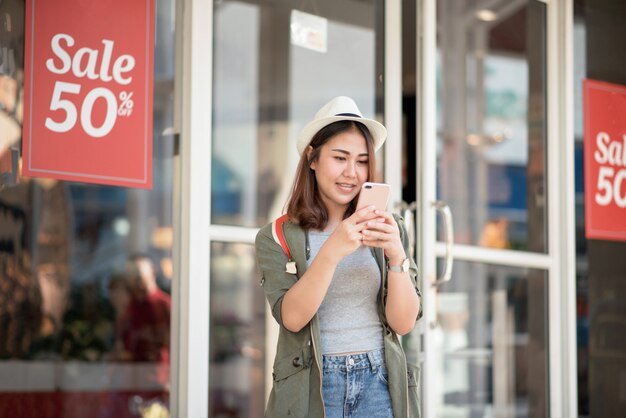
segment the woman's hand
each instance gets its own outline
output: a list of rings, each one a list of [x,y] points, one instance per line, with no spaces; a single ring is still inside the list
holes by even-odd
[[[363,236],[363,244],[372,247],[376,247],[383,248],[391,265],[398,265],[402,263],[406,257],[402,242],[398,226],[394,218],[390,213],[385,211],[375,210],[374,212],[375,218],[364,222],[364,227],[361,232]]]
[[[388,323],[395,332],[401,335],[405,335],[413,329],[420,307],[420,302],[408,272],[394,272],[388,271],[388,290],[385,311]],[[398,266],[407,258],[402,241],[398,225],[391,213],[375,210],[376,218],[365,222],[366,227],[362,231],[364,239],[362,244],[384,249],[389,265]]]
[[[339,223],[323,246],[323,251],[327,254],[332,254],[338,262],[346,256],[352,253],[362,245],[365,237],[363,234],[364,229],[367,228],[367,223],[376,219],[375,206],[370,206],[361,209]]]

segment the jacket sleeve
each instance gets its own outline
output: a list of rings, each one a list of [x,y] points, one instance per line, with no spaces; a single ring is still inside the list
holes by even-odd
[[[401,239],[404,249],[405,253],[410,261],[409,274],[414,286],[416,292],[420,300],[420,309],[418,315],[416,319],[420,319],[423,315],[421,299],[423,298],[419,289],[419,283],[418,268],[415,261],[411,255],[411,246],[407,229],[406,224],[403,218],[398,215],[393,214],[400,230],[400,235]]]
[[[258,233],[256,237],[255,244],[257,263],[261,274],[261,284],[263,288],[274,318],[280,326],[284,328],[281,315],[281,308],[284,295],[297,281],[297,276],[286,272],[286,263],[289,261],[287,256],[280,245],[275,242],[272,236],[271,224],[262,228]]]

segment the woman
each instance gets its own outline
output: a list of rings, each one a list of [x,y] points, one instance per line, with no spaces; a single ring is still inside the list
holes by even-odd
[[[256,240],[257,259],[262,275],[262,283],[274,317],[280,326],[273,376],[274,382],[266,412],[266,417],[416,417],[419,413],[417,394],[417,367],[408,365],[397,335],[411,332],[420,311],[420,294],[416,285],[417,266],[409,257],[407,233],[402,219],[371,207],[355,210],[361,185],[368,180],[373,181],[375,173],[375,153],[386,138],[386,129],[376,121],[364,118],[351,98],[337,97],[324,106],[300,133],[297,145],[301,157],[291,195],[287,204],[288,222],[284,223],[282,231],[296,267],[296,274],[285,265],[291,260],[274,238],[271,224],[261,229]]]

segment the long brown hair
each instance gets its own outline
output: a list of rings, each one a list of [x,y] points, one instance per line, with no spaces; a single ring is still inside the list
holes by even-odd
[[[313,149],[309,157],[306,151],[302,152],[291,193],[287,205],[287,213],[290,219],[305,229],[323,230],[326,226],[328,221],[328,212],[320,196],[314,170],[310,168],[310,164],[319,159],[322,146],[328,142],[334,136],[350,130],[358,130],[365,139],[368,153],[368,181],[374,181],[376,165],[375,154],[372,136],[366,126],[357,121],[345,120],[332,123],[321,129],[314,135],[309,144]],[[353,214],[356,208],[358,194],[350,203],[344,214],[344,219]]]

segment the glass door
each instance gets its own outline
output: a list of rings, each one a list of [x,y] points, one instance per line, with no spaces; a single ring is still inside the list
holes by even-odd
[[[210,308],[209,335],[209,417],[262,417],[266,400],[272,385],[272,368],[278,332],[259,283],[254,253],[254,240],[258,229],[282,214],[299,157],[295,146],[298,133],[320,107],[334,97],[342,95],[353,97],[365,116],[383,121],[383,4],[381,0],[347,1],[318,0],[313,2],[225,0],[213,2],[213,75],[212,116],[212,149],[206,157],[211,161]]]
[[[424,315],[410,346],[422,362],[423,417],[550,417],[551,342],[548,334],[554,317],[550,312],[555,281],[551,273],[554,259],[548,255],[547,94],[547,67],[546,4],[539,1],[424,0],[417,3],[414,15],[421,31],[414,38],[417,51],[415,93],[416,156],[413,181],[416,198],[416,256],[421,267]],[[405,107],[409,92],[405,89]]]

